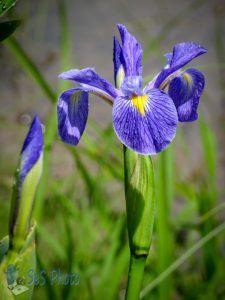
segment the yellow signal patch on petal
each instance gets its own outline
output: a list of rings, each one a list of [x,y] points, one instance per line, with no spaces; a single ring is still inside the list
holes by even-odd
[[[148,96],[146,95],[142,95],[140,96],[135,96],[131,98],[132,103],[142,116],[146,115],[145,114],[145,108],[148,98]]]
[[[189,86],[192,85],[192,79],[190,75],[185,72],[184,74],[183,72],[183,78],[185,79]]]

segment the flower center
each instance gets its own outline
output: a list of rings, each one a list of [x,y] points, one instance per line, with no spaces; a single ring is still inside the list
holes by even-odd
[[[125,94],[124,95],[131,97],[135,94],[136,95],[141,95],[141,88],[143,81],[141,76],[127,76],[123,81],[120,87],[121,91]]]
[[[131,99],[132,103],[142,116],[146,115],[145,114],[145,108],[147,103],[148,97],[147,95],[134,95]]]

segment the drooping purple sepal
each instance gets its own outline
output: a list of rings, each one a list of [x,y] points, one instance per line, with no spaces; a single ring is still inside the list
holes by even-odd
[[[207,50],[198,44],[190,42],[186,42],[188,43],[184,43],[176,44],[173,49],[173,52],[171,53],[166,54],[167,61],[167,65],[166,66],[159,74],[155,82],[154,86],[155,88],[159,88],[162,83],[172,74],[177,71],[192,60],[200,55],[201,55],[207,52]]]
[[[43,151],[43,137],[42,126],[38,117],[39,116],[35,116],[32,123],[29,131],[24,142],[21,152],[21,158],[19,176],[19,184],[20,186],[23,182],[26,176],[38,160],[40,157]]]
[[[80,83],[84,90],[91,92],[99,96],[102,96],[112,102],[114,98],[118,96],[118,93],[116,89],[106,80],[102,78],[97,74],[93,68],[85,68],[87,69],[77,70],[79,69],[74,69],[61,73],[59,76],[60,79],[68,80],[72,80],[76,82]]]
[[[175,135],[176,131],[176,126],[178,121],[176,109],[172,100],[167,94],[157,89],[152,89],[147,92],[148,98],[145,105],[144,113],[141,113],[133,104],[131,100],[128,96],[122,96],[115,99],[113,106],[113,126],[118,137],[125,146],[141,154],[149,155],[157,153],[161,151],[171,142]]]
[[[189,122],[197,120],[198,116],[197,110],[199,102],[200,97],[203,91],[205,83],[204,75],[199,71],[193,68],[189,68],[179,75],[172,80],[169,86],[168,92],[170,96],[173,100],[177,110],[179,122]]]
[[[88,92],[82,90],[82,88],[74,88],[76,89],[71,89],[64,92],[60,95],[58,102],[57,110],[58,116],[58,131],[61,138],[63,142],[73,145],[77,145],[82,135],[85,128],[88,116]]]
[[[122,42],[122,52],[120,56],[120,59],[117,55],[117,60],[120,61],[124,68],[125,72],[125,76],[138,76],[142,74],[142,51],[143,53],[141,46],[137,41],[134,36],[129,33],[124,25],[118,24],[117,26],[120,33],[121,38]]]

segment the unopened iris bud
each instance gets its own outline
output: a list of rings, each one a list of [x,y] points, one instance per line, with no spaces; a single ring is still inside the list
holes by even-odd
[[[127,214],[127,222],[129,241],[131,253],[137,256],[147,256],[149,252],[153,227],[155,209],[154,190],[154,177],[152,161],[150,156],[143,156],[125,147],[124,148],[124,159],[125,181],[125,190]]]
[[[20,159],[16,173],[11,205],[11,209],[9,226],[10,248],[15,252],[19,252],[23,244],[29,230],[30,225],[30,221],[34,198],[38,183],[42,172],[43,156],[43,139],[42,126],[40,122],[38,117],[36,116],[33,121],[22,148],[21,153]]]

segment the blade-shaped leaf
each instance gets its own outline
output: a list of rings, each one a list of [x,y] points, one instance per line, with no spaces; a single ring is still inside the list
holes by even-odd
[[[17,1],[18,0],[0,0],[0,16],[4,14],[7,10],[13,6],[14,6]]]
[[[0,41],[2,41],[9,37],[16,29],[19,26],[20,22],[19,20],[14,20],[10,21],[2,22],[0,24]]]

